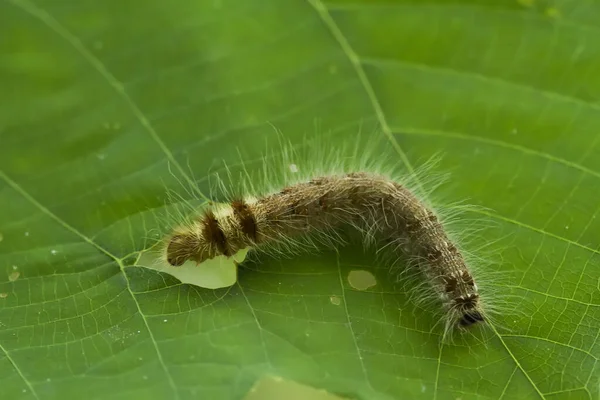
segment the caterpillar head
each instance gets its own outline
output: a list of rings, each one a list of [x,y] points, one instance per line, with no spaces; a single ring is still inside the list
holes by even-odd
[[[458,325],[465,328],[480,322],[486,321],[485,320],[481,312],[477,310],[467,310],[463,312],[462,316],[458,322]]]
[[[481,306],[480,298],[478,293],[470,293],[470,294],[459,296],[452,300],[451,313],[453,319],[452,323],[460,328],[465,329],[485,321],[484,315]]]
[[[172,236],[169,240],[166,247],[166,258],[168,263],[172,266],[180,266],[189,260],[195,260],[199,262],[198,259],[202,259],[201,254],[201,240],[196,235],[188,233],[179,233]]]

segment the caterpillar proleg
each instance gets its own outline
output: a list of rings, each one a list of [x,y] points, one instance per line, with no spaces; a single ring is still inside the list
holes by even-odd
[[[261,191],[254,189],[256,180],[243,173],[241,180],[245,181],[238,193],[232,194],[224,180],[218,179],[227,201],[207,204],[201,212],[177,226],[164,238],[161,255],[165,263],[174,269],[190,261],[197,263],[200,268],[215,258],[232,257],[242,251],[291,254],[303,248],[336,247],[346,242],[345,234],[352,231],[360,233],[366,245],[374,245],[395,259],[409,259],[428,286],[428,291],[440,301],[444,311],[445,335],[456,326],[463,329],[486,322],[487,314],[479,290],[466,257],[448,232],[442,218],[428,203],[426,194],[415,182],[412,175],[398,176],[385,169],[385,159],[374,158],[375,152],[367,150],[363,153],[357,144],[352,157],[344,157],[344,151],[335,151],[323,157],[316,156],[320,161],[318,166],[308,164],[298,159],[294,150],[287,147],[264,171],[263,180],[269,183],[269,188]],[[272,182],[274,167],[283,178],[278,182]],[[391,163],[393,172],[397,163]]]

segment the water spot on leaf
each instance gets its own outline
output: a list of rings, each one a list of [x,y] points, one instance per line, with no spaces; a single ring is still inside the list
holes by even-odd
[[[292,173],[296,173],[298,172],[298,168],[296,164],[291,164],[290,163],[289,168]]]
[[[341,300],[338,296],[332,295],[334,296],[330,296],[330,302],[335,305],[339,305],[341,304]]]
[[[56,255],[57,253],[58,252],[54,249],[53,249],[49,252],[53,255]]]
[[[348,277],[348,281],[352,287],[358,290],[366,290],[376,285],[377,283],[375,277],[371,272],[363,270],[354,270],[349,273]]]
[[[0,293],[0,298],[4,298],[8,297],[8,293]]]
[[[8,277],[9,281],[12,282],[16,281],[19,277],[20,276],[20,272],[16,271],[14,272],[12,272]]]

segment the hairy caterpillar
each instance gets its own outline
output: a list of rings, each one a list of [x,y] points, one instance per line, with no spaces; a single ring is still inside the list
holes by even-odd
[[[336,246],[343,242],[342,233],[348,231],[360,232],[366,245],[374,244],[380,249],[384,249],[394,258],[408,258],[414,262],[443,306],[446,324],[445,335],[454,327],[466,328],[484,322],[487,318],[477,285],[463,253],[448,234],[442,221],[415,188],[410,188],[409,180],[395,178],[373,161],[374,150],[359,151],[358,143],[352,157],[343,157],[343,151],[321,157],[320,165],[301,173],[306,166],[299,162],[293,150],[287,147],[273,165],[286,172],[280,184],[271,184],[273,172],[265,169],[263,180],[271,182],[270,188],[262,192],[254,190],[253,180],[245,175],[246,185],[236,194],[230,194],[222,180],[218,182],[226,194],[227,202],[209,203],[201,213],[176,226],[164,240],[161,252],[162,260],[173,269],[189,261],[202,265],[217,257],[231,257],[245,250],[291,253],[307,244],[311,245]],[[310,146],[312,150],[323,146]]]

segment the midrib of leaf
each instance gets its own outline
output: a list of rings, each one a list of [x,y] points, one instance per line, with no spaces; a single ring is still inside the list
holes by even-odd
[[[399,144],[394,137],[378,99],[372,86],[363,68],[359,57],[350,44],[341,30],[331,16],[327,8],[320,0],[308,0],[315,10],[342,50],[349,60],[355,71],[359,80],[363,86],[366,93],[376,114],[382,130],[384,134],[388,139],[409,171],[414,174],[414,169]],[[543,394],[519,362],[494,326],[491,326],[494,333],[498,338],[518,369],[523,373],[527,380],[542,399],[546,399]],[[441,362],[442,347],[440,347],[439,355],[437,360],[438,364],[436,375],[434,395],[434,399],[437,398],[437,391],[439,379],[439,374]]]

